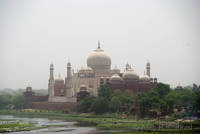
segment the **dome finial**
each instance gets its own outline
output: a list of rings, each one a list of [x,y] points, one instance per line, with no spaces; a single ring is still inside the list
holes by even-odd
[[[100,41],[98,39],[98,49],[100,49]]]

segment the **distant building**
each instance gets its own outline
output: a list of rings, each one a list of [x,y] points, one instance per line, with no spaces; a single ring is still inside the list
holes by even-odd
[[[136,74],[135,70],[127,63],[123,72],[115,66],[112,70],[111,67],[111,59],[109,55],[100,47],[100,42],[98,42],[98,47],[90,53],[87,59],[87,67],[82,67],[76,72],[73,71],[72,67],[70,62],[67,63],[67,74],[64,80],[59,74],[58,78],[54,79],[54,65],[50,63],[50,73],[48,87],[48,102],[68,102],[75,103],[79,100],[84,96],[98,96],[98,89],[101,84],[107,84],[111,90],[119,89],[123,91],[124,90],[129,90],[135,93],[149,90],[156,86],[157,78],[152,78],[150,74],[150,64],[151,63],[147,62],[146,67],[146,73],[140,76]],[[26,95],[30,94],[29,93],[28,89],[25,94]],[[83,89],[84,86],[84,91]]]

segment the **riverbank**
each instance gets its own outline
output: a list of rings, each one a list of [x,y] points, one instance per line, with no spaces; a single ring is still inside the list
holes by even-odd
[[[18,111],[14,110],[0,110],[0,115],[12,115],[20,117],[27,117],[32,118],[37,117],[42,118],[55,119],[59,120],[74,121],[78,122],[77,125],[82,126],[94,126],[98,128],[98,129],[107,130],[121,130],[146,131],[169,132],[180,131],[184,132],[184,131],[188,132],[200,131],[199,127],[196,131],[196,128],[186,127],[184,128],[175,122],[173,121],[158,121],[150,119],[143,119],[137,120],[133,117],[126,118],[122,115],[118,114],[105,114],[101,115],[87,114],[67,113],[48,111],[34,110],[22,110]],[[175,126],[178,125],[180,126]]]
[[[45,125],[43,126],[37,126],[35,123],[27,122],[22,121],[20,117],[20,120],[12,119],[8,119],[4,116],[7,116],[5,115],[4,114],[2,119],[2,115],[0,115],[0,133],[11,132],[26,131],[36,130],[39,129],[45,128],[49,127]]]

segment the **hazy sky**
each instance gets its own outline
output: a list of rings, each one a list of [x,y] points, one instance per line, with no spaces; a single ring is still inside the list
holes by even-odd
[[[66,65],[69,60],[72,64],[73,68],[76,70],[82,66],[86,66],[86,60],[89,53],[97,47],[97,40],[101,40],[101,46],[110,56],[112,60],[112,68],[116,65],[123,71],[127,62],[132,65],[137,74],[142,75],[144,71],[147,60],[151,62],[151,75],[158,77],[159,81],[168,83],[173,86],[180,85],[188,85],[194,83],[200,84],[200,0],[106,0],[0,0],[0,88],[25,88],[29,84],[34,88],[47,88],[49,73],[49,64],[53,61],[55,68],[55,76],[60,72],[62,77],[66,77]]]

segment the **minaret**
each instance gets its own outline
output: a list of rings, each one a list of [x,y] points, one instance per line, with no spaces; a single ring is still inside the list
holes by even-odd
[[[150,63],[148,61],[146,64],[146,76],[147,74],[150,78]]]
[[[53,64],[50,64],[50,74],[49,78],[48,91],[49,98],[48,98],[50,102],[51,100],[54,95],[54,68]]]
[[[72,97],[72,75],[71,64],[69,61],[67,64],[67,72],[66,85],[66,91],[67,97]]]
[[[72,73],[71,67],[71,63],[69,61],[67,64],[67,79],[70,79],[72,75],[72,74],[71,71]]]
[[[98,49],[100,49],[100,41],[98,39]]]

